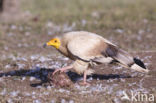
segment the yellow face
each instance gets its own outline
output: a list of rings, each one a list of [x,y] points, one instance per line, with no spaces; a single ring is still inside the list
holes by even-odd
[[[60,49],[59,48],[61,44],[60,40],[58,38],[55,38],[51,39],[48,43],[47,41],[46,45],[55,47],[56,49]]]

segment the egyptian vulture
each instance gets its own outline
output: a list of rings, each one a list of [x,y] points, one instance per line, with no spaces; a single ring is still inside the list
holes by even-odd
[[[59,71],[63,72],[69,69],[73,69],[76,73],[85,75],[83,77],[83,85],[88,84],[86,81],[86,77],[94,72],[94,71],[92,68],[93,64],[94,65],[105,63],[112,63],[114,62],[118,64],[127,68],[133,69],[138,71],[147,73],[149,70],[147,69],[142,61],[134,57],[125,51],[119,48],[119,47],[112,43],[108,40],[97,34],[89,32],[83,31],[74,31],[72,32],[64,33],[63,35],[55,37],[45,44],[44,46],[52,46],[56,48],[59,52],[73,60],[74,60],[74,63],[69,66],[58,69],[57,69],[52,73],[54,74]]]

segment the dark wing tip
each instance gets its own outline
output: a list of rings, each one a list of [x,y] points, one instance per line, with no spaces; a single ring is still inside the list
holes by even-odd
[[[146,67],[143,62],[139,59],[135,58],[133,58],[134,62],[143,68],[146,69]]]

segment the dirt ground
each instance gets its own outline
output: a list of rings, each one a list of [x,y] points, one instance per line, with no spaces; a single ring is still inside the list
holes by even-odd
[[[76,74],[72,72],[67,72],[68,75],[74,83],[73,87],[61,88],[54,86],[50,86],[47,82],[47,74],[54,71],[54,69],[70,64],[72,61],[67,58],[62,56],[54,57],[51,55],[47,56],[37,55],[33,55],[29,57],[18,57],[10,56],[11,61],[10,59],[9,63],[6,63],[6,60],[2,61],[5,65],[5,69],[0,71],[0,102],[3,103],[7,102],[8,103],[32,103],[30,102],[37,103],[87,103],[106,103],[104,102],[113,103],[128,103],[133,102],[123,98],[125,93],[130,96],[132,91],[135,93],[139,93],[150,94],[156,95],[156,70],[155,68],[156,52],[141,52],[139,53],[133,53],[133,55],[137,55],[144,61],[151,72],[148,74],[144,74],[131,70],[114,65],[100,65],[94,68],[96,71],[94,75],[88,76],[87,81],[92,84],[89,86],[81,86],[78,82],[82,81],[82,76]],[[140,102],[141,103],[149,103],[145,100]],[[132,103],[139,103],[135,101]],[[148,102],[150,103],[155,103],[154,102]]]

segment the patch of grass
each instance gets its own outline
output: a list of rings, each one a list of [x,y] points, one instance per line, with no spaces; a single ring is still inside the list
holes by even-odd
[[[148,29],[147,25],[152,25],[148,27],[156,26],[155,25],[156,21],[156,6],[154,5],[156,1],[138,0],[84,0],[68,0],[65,2],[62,0],[23,0],[23,10],[26,11],[26,10],[30,11],[33,16],[38,18],[39,22],[28,22],[24,24],[29,26],[33,28],[32,29],[34,33],[39,34],[45,34],[47,30],[46,26],[45,26],[48,21],[51,21],[55,25],[60,26],[64,26],[62,25],[66,24],[70,26],[74,23],[75,23],[75,28],[74,26],[73,30],[83,30],[97,33],[109,39],[110,38],[114,38],[118,42],[121,47],[126,47],[128,46],[124,44],[127,44],[132,48],[136,50],[140,50],[140,48],[144,48],[145,46],[141,47],[139,47],[135,44],[141,43],[137,40],[138,32],[141,29]],[[155,49],[153,45],[153,40],[146,38],[148,37],[143,37],[145,41],[144,41],[146,46],[146,41],[150,42],[150,48]],[[124,32],[121,36],[120,33],[115,32],[116,29],[120,29],[125,31]],[[125,41],[122,44],[120,41],[121,37],[122,39],[127,38],[129,42]],[[133,37],[131,36],[135,36],[136,37],[132,39],[127,36]],[[155,36],[152,34],[148,33],[144,33],[150,35]],[[62,32],[62,28],[61,28],[59,32]],[[154,28],[150,31],[153,32]],[[146,48],[149,49],[148,45]],[[143,23],[146,22],[147,20],[147,23]]]
[[[42,42],[48,41],[51,35],[47,35],[50,30],[54,34],[58,34],[64,32],[65,24],[68,27],[75,25],[70,31],[75,30],[83,30],[93,32],[101,35],[119,45],[123,48],[130,50],[143,50],[156,49],[154,43],[155,45],[155,38],[154,40],[155,35],[156,19],[156,1],[152,0],[149,1],[145,0],[66,0],[68,1],[60,0],[22,0],[21,6],[23,13],[30,12],[30,18],[28,21],[24,19],[21,21],[14,22],[13,25],[17,26],[17,29],[15,30],[10,29],[12,23],[0,23],[0,37],[3,37],[0,43],[0,49],[3,50],[5,45],[6,46],[13,49],[8,51],[14,50],[16,52],[15,48],[20,49],[16,46],[20,43],[21,44],[27,43],[30,46],[26,48],[38,50],[38,47],[35,45],[41,45]],[[52,22],[52,27],[47,27],[48,22]],[[11,33],[9,32],[16,34],[10,37],[6,34]],[[121,33],[117,32],[118,28],[119,29],[124,31]],[[143,34],[139,34],[140,29],[144,31]],[[26,32],[29,32],[30,36],[25,36]],[[24,30],[18,30],[21,26]],[[58,31],[55,27],[61,28]],[[142,44],[139,47],[138,44]],[[22,47],[21,51],[24,50]]]
[[[30,10],[30,12],[40,17],[41,22],[46,22],[44,21],[50,20],[57,24],[62,24],[67,23],[71,24],[72,22],[76,22],[78,26],[82,19],[86,20],[86,21],[90,24],[85,26],[87,30],[88,29],[94,29],[94,21],[98,22],[97,23],[96,27],[100,29],[101,28],[103,28],[108,27],[108,28],[112,27],[112,28],[117,26],[121,28],[125,27],[124,26],[123,24],[127,22],[134,22],[139,21],[143,19],[147,19],[151,21],[152,21],[156,20],[155,15],[156,8],[154,4],[155,1],[139,0],[130,0],[132,1],[126,0],[117,0],[119,1],[113,0],[86,0],[69,0],[65,2],[62,0],[23,0],[24,4],[23,6],[22,6],[24,10]],[[91,25],[93,26],[91,28],[88,26]],[[81,29],[84,28],[85,27],[81,27]],[[117,23],[120,22],[122,23]]]

